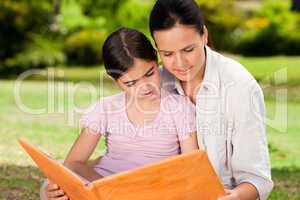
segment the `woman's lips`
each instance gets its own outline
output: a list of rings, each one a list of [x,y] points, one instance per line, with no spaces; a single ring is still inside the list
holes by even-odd
[[[185,75],[189,72],[192,67],[191,65],[191,67],[184,69],[174,69],[175,72],[181,74],[181,75]]]

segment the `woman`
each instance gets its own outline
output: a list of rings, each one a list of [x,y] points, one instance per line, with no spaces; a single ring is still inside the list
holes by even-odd
[[[150,30],[164,67],[162,71],[163,86],[167,90],[188,96],[196,106],[197,112],[197,130],[199,147],[206,151],[215,170],[228,192],[228,195],[221,198],[223,200],[234,200],[239,199],[243,200],[266,199],[274,186],[271,177],[269,159],[264,120],[265,115],[263,93],[258,84],[242,65],[212,50],[207,46],[208,40],[208,31],[203,22],[200,10],[194,0],[158,0],[151,11],[150,22]]]

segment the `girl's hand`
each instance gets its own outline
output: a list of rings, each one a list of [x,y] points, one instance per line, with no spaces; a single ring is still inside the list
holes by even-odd
[[[97,164],[98,164],[100,160],[102,157],[103,156],[99,156],[97,159],[88,161],[88,165],[91,167],[93,167]]]
[[[195,150],[199,149],[197,140],[197,136],[196,132],[195,132],[190,135],[192,136],[187,139],[180,142],[180,146],[181,152],[182,154],[191,152]]]
[[[226,190],[225,188],[225,191],[227,195],[222,197],[218,198],[218,200],[240,200],[239,195],[233,190]]]
[[[64,191],[60,189],[58,185],[53,183],[49,181],[48,182],[48,183],[46,187],[45,186],[45,191],[47,199],[50,200],[68,200],[69,198],[65,195]]]

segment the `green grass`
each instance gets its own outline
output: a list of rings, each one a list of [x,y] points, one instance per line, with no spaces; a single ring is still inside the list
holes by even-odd
[[[278,84],[274,79],[275,74],[279,72],[283,70],[283,74],[285,69],[287,73],[287,77],[286,81],[280,82],[279,83],[285,85],[298,85],[299,87],[300,75],[300,57],[298,56],[292,57],[282,56],[278,56],[276,57],[255,57],[251,58],[247,57],[235,57],[236,59],[248,69],[250,73],[254,75],[256,79],[260,82],[267,83],[273,85]]]
[[[42,175],[36,167],[30,166],[22,166],[6,164],[2,164],[0,167],[1,174],[0,172],[0,200],[4,199],[11,200],[9,199],[19,200],[23,199],[30,200],[35,200],[39,199],[39,189],[38,191],[39,184],[42,180]]]
[[[54,95],[54,102],[55,106],[53,112],[36,115],[23,112],[16,104],[13,93],[14,81],[0,81],[1,90],[0,95],[6,98],[0,98],[0,121],[1,119],[0,130],[1,139],[0,148],[0,153],[3,153],[0,159],[0,163],[31,164],[30,158],[24,156],[20,148],[16,147],[16,138],[23,137],[42,147],[55,155],[57,159],[62,159],[79,133],[78,121],[80,113],[76,112],[68,100],[68,98],[64,98],[63,102],[59,102],[57,95]],[[280,131],[268,126],[269,140],[276,149],[273,150],[272,163],[273,167],[300,166],[300,151],[298,147],[300,140],[300,125],[298,115],[300,112],[300,103],[290,101],[287,105],[288,110],[287,123],[287,130]],[[21,97],[22,101],[25,105],[35,109],[45,107],[47,100],[47,86],[46,82],[26,81],[21,90]],[[81,108],[88,106],[93,101],[87,91],[79,90],[75,95],[74,104]],[[269,119],[273,119],[277,104],[272,100],[267,100],[266,102]],[[116,87],[115,89],[105,91],[105,95],[109,95],[118,91]],[[58,108],[60,104],[64,108],[62,113],[58,113]],[[64,96],[67,96],[67,90],[64,90]],[[103,147],[103,143],[101,143],[100,147]],[[110,88],[111,84],[106,86]]]
[[[0,110],[0,133],[1,137],[0,148],[1,157],[0,158],[1,171],[0,176],[0,188],[7,193],[0,193],[7,198],[18,199],[26,198],[28,193],[32,192],[32,196],[27,198],[38,199],[38,194],[37,187],[42,177],[36,168],[32,167],[33,163],[29,157],[25,155],[16,142],[16,139],[21,137],[25,138],[51,154],[57,159],[63,159],[77,136],[79,131],[78,120],[79,113],[75,113],[74,121],[68,124],[68,114],[64,113],[55,113],[37,115],[37,116],[24,113],[16,106],[14,97],[12,92],[14,85],[14,81],[0,81],[1,93],[2,98],[0,100],[1,105]],[[271,144],[271,158],[275,187],[270,199],[295,199],[299,198],[299,189],[300,151],[299,147],[300,135],[300,124],[297,116],[300,111],[300,103],[292,102],[288,102],[288,128],[286,132],[279,132],[268,126],[268,137]],[[47,99],[47,86],[45,82],[33,81],[26,81],[21,90],[21,97],[25,104],[37,108],[44,106]],[[90,96],[84,91],[78,91],[76,105],[84,107],[88,105],[91,101]],[[276,105],[273,101],[267,101],[268,118],[272,119],[275,111]],[[96,157],[104,150],[103,140],[98,147],[93,157]],[[65,98],[63,104],[66,110],[72,110],[72,105],[67,104],[69,99]],[[117,88],[113,87],[114,89],[105,91],[105,95],[109,95],[117,92]],[[27,170],[29,173],[22,173]]]
[[[30,77],[29,76],[30,79],[39,80],[44,80],[53,75],[54,80],[71,81],[76,82],[83,81],[87,81],[95,83],[98,83],[101,75],[104,75],[105,79],[109,79],[107,77],[103,66],[97,66],[87,67],[85,68],[81,66],[72,66],[68,67],[59,67],[53,68],[43,69],[37,74]]]
[[[269,126],[267,128],[268,135],[268,139],[271,145],[271,163],[273,168],[296,167],[300,167],[300,150],[299,146],[300,142],[300,122],[299,118],[300,108],[300,103],[289,102],[287,106],[288,115],[287,116],[287,130],[279,131]],[[269,119],[274,119],[274,114],[276,106],[276,103],[272,101],[267,101],[266,104],[268,113],[267,115]]]
[[[74,110],[74,106],[82,109],[87,107],[91,103],[95,101],[88,92],[83,89],[77,91],[72,94],[72,101],[68,98],[68,85],[73,85],[70,83],[64,83],[65,87],[62,93],[65,98],[58,98],[58,91],[55,90],[53,101],[54,105],[53,109],[41,114],[32,114],[24,112],[16,103],[13,92],[15,83],[12,81],[1,81],[0,84],[0,96],[5,97],[0,99],[1,108],[0,106],[0,136],[1,140],[0,145],[0,151],[1,155],[0,159],[0,163],[31,164],[31,160],[25,157],[16,143],[16,139],[22,137],[26,138],[36,144],[42,146],[54,155],[58,159],[64,158],[67,151],[79,133],[79,124],[78,122],[80,114],[78,111]],[[47,108],[48,90],[46,82],[34,81],[26,81],[22,86],[20,90],[20,97],[23,104],[30,108],[34,109]],[[110,84],[110,90],[105,90],[104,95],[109,95],[116,92],[117,88]],[[97,88],[97,95],[93,98],[98,98],[99,94],[99,88]],[[103,141],[98,149],[99,150],[103,145]],[[61,113],[59,113],[59,108],[62,108]],[[57,89],[58,86],[57,85],[53,87]]]
[[[78,135],[79,131],[78,121],[80,113],[73,109],[75,105],[80,108],[84,108],[99,97],[100,92],[104,92],[104,96],[118,92],[118,88],[112,84],[107,76],[104,76],[104,80],[105,86],[103,90],[96,87],[96,95],[93,97],[84,84],[79,84],[80,81],[89,81],[97,84],[99,80],[99,74],[104,72],[100,67],[86,68],[65,68],[55,69],[55,79],[66,81],[64,82],[55,82],[54,87],[53,108],[48,108],[48,111],[42,114],[36,115],[23,112],[16,104],[14,92],[14,81],[0,81],[0,172],[0,200],[5,199],[38,199],[38,186],[43,177],[34,165],[32,161],[21,149],[16,143],[16,139],[21,137],[25,138],[50,154],[57,159],[62,159],[66,156],[67,152]],[[295,200],[300,198],[300,122],[298,115],[300,112],[300,97],[299,90],[300,88],[299,57],[250,58],[237,57],[262,83],[266,97],[267,114],[268,118],[272,120],[277,112],[276,93],[281,90],[287,90],[288,99],[287,110],[287,129],[282,131],[275,129],[270,126],[267,127],[270,146],[272,173],[275,184],[270,200],[289,199]],[[21,88],[20,96],[22,101],[25,105],[35,109],[46,107],[49,97],[47,83],[39,80],[45,80],[45,70],[43,75],[31,77],[37,81],[25,81]],[[282,66],[288,67],[288,83],[279,86],[264,84],[265,76],[277,71]],[[102,140],[93,155],[93,159],[104,151],[104,144]],[[58,76],[58,70],[64,70],[64,76]],[[75,88],[75,86],[81,86],[77,90],[72,92],[69,88]],[[60,89],[62,95],[58,96]],[[278,125],[278,122],[273,123]]]
[[[246,57],[231,55],[227,55],[232,57],[238,61],[246,67],[254,76],[258,81],[266,84],[275,85],[279,85],[274,79],[274,75],[278,72],[282,70],[286,70],[287,74],[287,80],[280,83],[281,85],[298,86],[300,85],[300,56],[293,56],[295,57],[287,56],[263,57]],[[95,83],[99,83],[100,75],[103,75],[104,80],[108,80],[103,66],[98,66],[88,67],[84,68],[80,66],[72,66],[68,67],[59,67],[47,69],[40,70],[40,73],[36,74],[32,76],[28,77],[29,79],[40,80],[46,80],[49,75],[54,74],[54,80],[73,81],[77,82],[80,81],[87,81]]]

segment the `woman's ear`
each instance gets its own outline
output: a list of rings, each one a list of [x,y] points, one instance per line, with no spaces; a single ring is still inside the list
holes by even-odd
[[[204,24],[203,31],[203,36],[204,44],[207,45],[208,43],[208,30]]]

